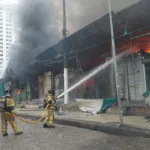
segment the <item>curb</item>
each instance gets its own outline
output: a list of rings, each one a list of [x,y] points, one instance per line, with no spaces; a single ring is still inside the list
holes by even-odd
[[[89,121],[85,121],[69,119],[70,120],[66,119],[63,119],[55,118],[55,123],[58,124],[66,125],[75,127],[87,129],[92,130],[103,132],[109,134],[119,135],[132,136],[136,136],[150,138],[150,130],[148,129],[137,128],[132,126],[126,125],[120,126],[116,124],[108,124],[95,122]],[[24,114],[20,114],[18,115],[24,118],[29,119],[35,120],[40,118],[38,117],[40,116],[36,116]]]

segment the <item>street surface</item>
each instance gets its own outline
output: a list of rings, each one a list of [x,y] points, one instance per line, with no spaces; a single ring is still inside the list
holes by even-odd
[[[149,139],[136,137],[132,137],[118,136],[110,135],[103,133],[100,132],[83,129],[72,127],[60,125],[56,125],[56,129],[43,129],[42,127],[42,123],[35,125],[30,125],[18,121],[18,126],[19,124],[20,129],[24,131],[24,134],[19,136],[14,136],[12,131],[9,127],[9,135],[8,137],[4,137],[0,136],[0,150],[150,150],[150,144]]]

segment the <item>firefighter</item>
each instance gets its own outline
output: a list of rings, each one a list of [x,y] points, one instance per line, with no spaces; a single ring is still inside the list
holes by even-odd
[[[46,98],[44,106],[46,107],[49,103],[48,111],[47,109],[48,115],[45,120],[44,123],[43,128],[55,128],[54,123],[54,111],[58,108],[56,106],[56,102],[54,98],[55,93],[54,92],[53,90],[49,90],[47,94],[46,93]]]
[[[8,136],[7,129],[8,122],[9,122],[13,130],[15,135],[19,135],[23,133],[24,132],[21,132],[18,128],[15,118],[15,113],[16,115],[15,108],[15,102],[12,98],[9,90],[5,90],[5,105],[4,112],[2,112],[1,117],[1,131],[3,136]],[[7,114],[8,113],[10,114]]]

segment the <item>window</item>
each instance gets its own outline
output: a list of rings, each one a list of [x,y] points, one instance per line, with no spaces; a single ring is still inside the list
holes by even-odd
[[[6,24],[6,26],[11,27],[11,24]]]
[[[6,47],[6,49],[9,49],[9,47]]]
[[[6,31],[6,34],[11,34],[11,32]]]
[[[11,38],[11,36],[7,35],[6,36],[7,38]]]
[[[11,17],[7,16],[9,17],[6,17],[6,19],[11,20]]]
[[[11,31],[11,28],[9,27],[5,28],[9,30],[7,31]]]

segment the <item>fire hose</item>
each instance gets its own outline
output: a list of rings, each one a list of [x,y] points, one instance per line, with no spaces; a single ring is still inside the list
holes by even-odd
[[[43,113],[42,114],[40,119],[35,121],[29,121],[23,118],[16,115],[14,115],[14,117],[26,123],[31,124],[36,124],[40,122],[44,117],[47,110],[49,106],[49,104],[48,104],[45,109]],[[6,114],[13,115],[11,113],[5,112]]]

